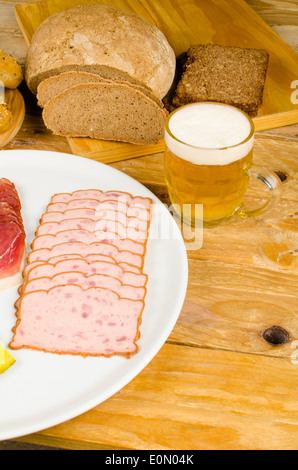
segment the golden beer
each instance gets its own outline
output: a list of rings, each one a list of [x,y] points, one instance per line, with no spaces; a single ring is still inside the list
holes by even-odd
[[[252,164],[254,125],[250,118],[240,110],[229,106],[216,103],[198,103],[184,106],[176,110],[167,118],[165,134],[166,147],[164,161],[165,178],[171,202],[179,211],[186,222],[195,224],[195,207],[198,203],[203,205],[203,219],[206,225],[215,224],[231,217],[241,204],[248,186],[249,176],[248,172]],[[197,142],[202,142],[204,147],[192,144]],[[175,118],[174,125],[170,125]],[[200,132],[204,134],[200,139]],[[190,144],[181,139],[187,140]],[[243,122],[239,126],[239,121]]]

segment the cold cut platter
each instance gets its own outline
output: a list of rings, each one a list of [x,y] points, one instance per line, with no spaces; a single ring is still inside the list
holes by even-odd
[[[0,439],[9,439],[41,430],[72,418],[97,405],[117,392],[136,376],[156,354],[168,337],[178,318],[186,293],[188,273],[185,247],[180,231],[168,210],[148,189],[130,177],[110,167],[85,158],[59,153],[40,151],[1,151],[0,170],[1,177],[13,181],[22,205],[22,218],[26,236],[27,264],[24,270],[22,283],[0,291],[1,314],[0,329],[0,341],[16,361],[0,377]],[[113,205],[124,197],[125,216],[119,209],[122,219],[115,224],[110,217],[95,217],[96,212],[108,214],[113,213]],[[125,240],[119,235],[124,226],[130,231]],[[77,311],[80,311],[79,330],[75,328]],[[94,238],[94,226],[99,237]],[[110,243],[112,235],[116,238]]]

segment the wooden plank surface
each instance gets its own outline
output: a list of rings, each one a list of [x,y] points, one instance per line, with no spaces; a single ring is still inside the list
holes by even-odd
[[[229,224],[204,231],[202,248],[196,251],[189,251],[189,285],[184,305],[176,325],[163,348],[145,369],[131,382],[112,397],[88,412],[74,419],[38,433],[20,438],[23,442],[40,444],[72,449],[288,449],[297,449],[298,441],[297,391],[298,371],[297,270],[298,250],[297,169],[298,124],[257,133],[253,161],[277,172],[283,178],[283,197],[279,204],[263,218],[242,220],[235,218]],[[26,116],[20,131],[6,149],[36,148],[72,153],[65,139],[53,135],[45,129],[36,103],[23,84],[20,89],[26,102]],[[163,156],[161,152],[117,162],[111,165],[134,177],[150,189],[165,203],[169,203],[163,176]],[[296,27],[298,17],[297,2],[250,0],[250,4],[273,26]],[[4,47],[1,41],[3,11],[6,31],[13,32],[9,47],[18,51],[20,58],[25,49],[17,30],[13,11],[14,1],[1,1],[0,6],[0,47]],[[273,326],[282,327],[287,333],[286,342],[275,346],[264,340],[263,332]],[[268,196],[260,186],[252,186],[247,202],[257,204]],[[289,44],[295,46],[295,37]]]
[[[51,438],[54,445],[58,445],[62,436],[71,439],[71,447],[88,448],[88,441],[96,445],[99,435],[102,448],[117,448],[121,442],[123,449],[152,449],[156,450],[173,449],[273,449],[277,448],[294,449],[297,445],[297,427],[298,417],[296,401],[297,379],[297,366],[293,366],[288,360],[205,348],[196,348],[171,344],[166,344],[145,370],[127,386],[110,399],[81,416],[37,434]],[[36,442],[48,442],[40,439]]]
[[[75,5],[85,3],[107,3],[126,10],[135,12],[148,21],[155,25],[164,33],[177,55],[187,50],[190,45],[200,43],[211,43],[244,47],[264,48],[269,52],[270,58],[264,92],[263,105],[258,112],[259,116],[257,130],[262,130],[298,122],[298,105],[291,98],[293,91],[290,86],[296,79],[298,75],[298,58],[296,54],[263,20],[244,0],[222,0],[180,1],[165,0],[161,2],[150,0],[143,0],[132,2],[125,0],[46,0],[37,2],[20,4],[15,7],[16,17],[27,44],[29,45],[33,34],[42,21],[52,14]],[[74,154],[98,159],[106,163],[155,153],[161,150],[162,144],[142,146],[111,142],[104,142],[96,139],[82,138],[69,138],[69,144]]]

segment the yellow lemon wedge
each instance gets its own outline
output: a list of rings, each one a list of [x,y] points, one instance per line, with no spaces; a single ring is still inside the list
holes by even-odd
[[[0,374],[6,371],[9,367],[15,363],[15,360],[10,354],[4,347],[0,341]]]

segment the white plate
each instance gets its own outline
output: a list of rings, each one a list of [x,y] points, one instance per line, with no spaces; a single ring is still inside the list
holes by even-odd
[[[140,329],[141,336],[138,342],[139,352],[129,359],[118,356],[109,358],[99,357],[91,357],[85,358],[67,355],[58,355],[30,350],[11,351],[16,363],[0,376],[0,440],[13,438],[41,430],[70,419],[92,408],[116,393],[136,376],[154,357],[166,340],[175,324],[181,310],[187,288],[188,268],[185,246],[178,227],[166,207],[145,187],[127,175],[109,166],[84,158],[67,154],[43,151],[20,150],[0,151],[0,177],[6,177],[16,184],[23,208],[22,213],[29,246],[33,239],[40,217],[53,194],[60,192],[70,192],[80,189],[120,190],[145,197],[150,197],[154,200],[153,215],[144,270],[149,275],[147,296]],[[13,305],[17,297],[17,287],[0,292],[0,339],[7,348],[12,336],[11,328],[15,325],[15,311]]]

